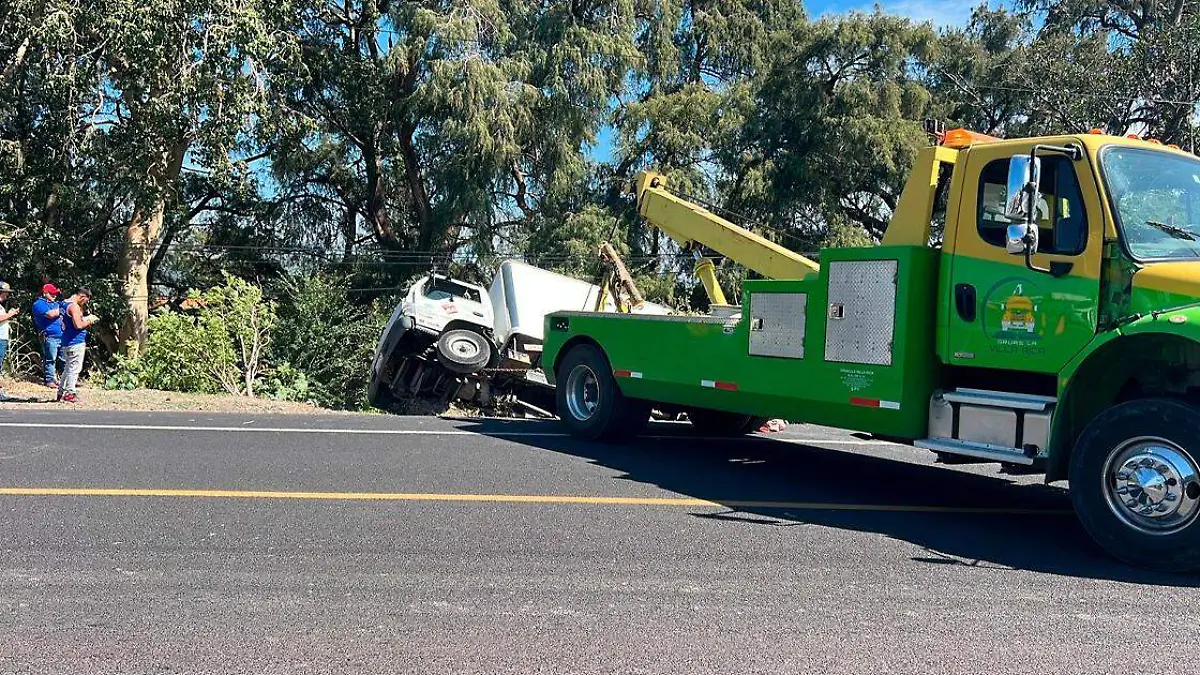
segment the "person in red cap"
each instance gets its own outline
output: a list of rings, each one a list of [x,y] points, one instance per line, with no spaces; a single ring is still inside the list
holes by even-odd
[[[63,329],[61,305],[57,299],[60,290],[53,284],[48,282],[42,288],[42,294],[33,304],[33,319],[42,344],[44,384],[49,387],[57,387],[56,364],[61,355]]]

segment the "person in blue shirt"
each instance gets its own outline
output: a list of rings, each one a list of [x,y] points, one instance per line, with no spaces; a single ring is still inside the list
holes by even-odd
[[[60,290],[52,283],[47,283],[42,288],[42,294],[33,304],[33,320],[41,342],[42,348],[44,384],[48,387],[57,387],[56,363],[59,359],[62,345],[63,326],[61,305],[57,299]]]
[[[80,286],[74,294],[62,303],[63,328],[62,345],[66,364],[58,389],[58,401],[72,403],[77,402],[76,385],[84,363],[86,347],[87,328],[95,324],[100,319],[93,315],[84,315],[83,307],[90,301],[92,294],[88,288]]]

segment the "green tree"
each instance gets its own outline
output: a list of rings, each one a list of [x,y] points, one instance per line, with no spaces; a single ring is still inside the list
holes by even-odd
[[[166,220],[179,207],[189,219],[197,216],[214,198],[201,198],[201,208],[184,202],[184,172],[201,175],[217,183],[234,180],[252,152],[257,122],[267,111],[265,63],[288,58],[290,38],[276,23],[291,5],[257,0],[98,0],[82,4],[76,23],[94,54],[101,79],[94,94],[98,103],[84,121],[89,127],[102,130],[96,135],[95,159],[105,168],[104,181],[118,188],[119,202],[113,217],[124,223],[116,273],[129,308],[119,337],[130,354],[145,346],[152,263],[160,246]]]
[[[403,277],[433,256],[444,257],[465,246],[479,257],[518,238],[545,202],[575,185],[586,169],[582,146],[593,139],[613,93],[619,91],[632,57],[633,4],[620,0],[583,3],[538,3],[487,0],[461,1],[317,3],[300,18],[305,70],[285,103],[306,122],[283,131],[285,157],[276,167],[288,195],[332,216],[345,258],[354,256],[354,243],[366,239]]]
[[[889,15],[852,13],[841,18],[797,23],[787,38],[777,40],[772,51],[777,57],[755,93],[755,109],[743,132],[744,149],[729,169],[729,201],[739,210],[816,244],[834,219],[852,221],[878,240],[898,199],[908,169],[917,149],[928,142],[919,122],[929,106],[929,93],[915,75],[919,61],[933,47],[934,35],[930,27]]]
[[[98,81],[85,46],[81,45],[77,22],[82,10],[74,3],[58,0],[12,0],[0,14],[0,176],[0,248],[11,282],[27,281],[14,268],[31,275],[88,266],[92,237],[82,237],[103,203],[103,196],[86,188],[93,169],[80,160],[92,129],[78,124],[77,112],[95,101],[88,100]]]
[[[1022,0],[1012,9],[977,9],[969,26],[948,32],[940,39],[936,57],[930,61],[928,83],[949,118],[981,130],[1004,135],[1032,135],[1082,132],[1096,126],[1114,134],[1138,133],[1191,147],[1195,126],[1194,111],[1200,99],[1200,72],[1197,65],[1200,14],[1192,3],[1156,0],[1134,3],[1100,0]]]
[[[990,9],[985,6],[977,9],[967,25],[946,30],[938,38],[935,49],[922,63],[926,73],[925,83],[933,98],[932,115],[951,124],[998,136],[1024,133],[1023,125],[1028,122],[1032,108],[1032,93],[1020,77],[1026,71],[1033,31],[1027,16],[1000,9]]]

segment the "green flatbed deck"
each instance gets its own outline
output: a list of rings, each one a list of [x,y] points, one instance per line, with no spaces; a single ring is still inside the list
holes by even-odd
[[[544,357],[549,378],[555,378],[553,365],[576,344],[590,341],[605,353],[622,393],[629,397],[657,402],[831,425],[902,438],[921,438],[925,435],[930,395],[937,384],[935,350],[936,311],[929,299],[935,296],[940,252],[929,248],[897,246],[823,251],[821,272],[802,280],[748,281],[744,288],[742,314],[735,318],[623,315],[564,311],[548,315]]]

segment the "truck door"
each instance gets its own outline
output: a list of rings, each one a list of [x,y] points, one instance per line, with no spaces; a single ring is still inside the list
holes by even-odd
[[[1087,158],[1076,161],[1060,154],[1041,154],[1042,171],[1040,185],[1042,196],[1037,208],[1040,242],[1034,265],[1041,268],[1056,267],[1060,277],[1027,269],[1023,256],[1008,254],[1005,249],[1005,229],[1010,222],[1004,215],[1009,158],[1023,149],[1009,144],[974,146],[968,153],[966,172],[953,240],[946,242],[950,259],[949,312],[947,343],[942,353],[951,365],[1056,373],[1096,334],[1102,245],[1102,220],[1095,180]]]

